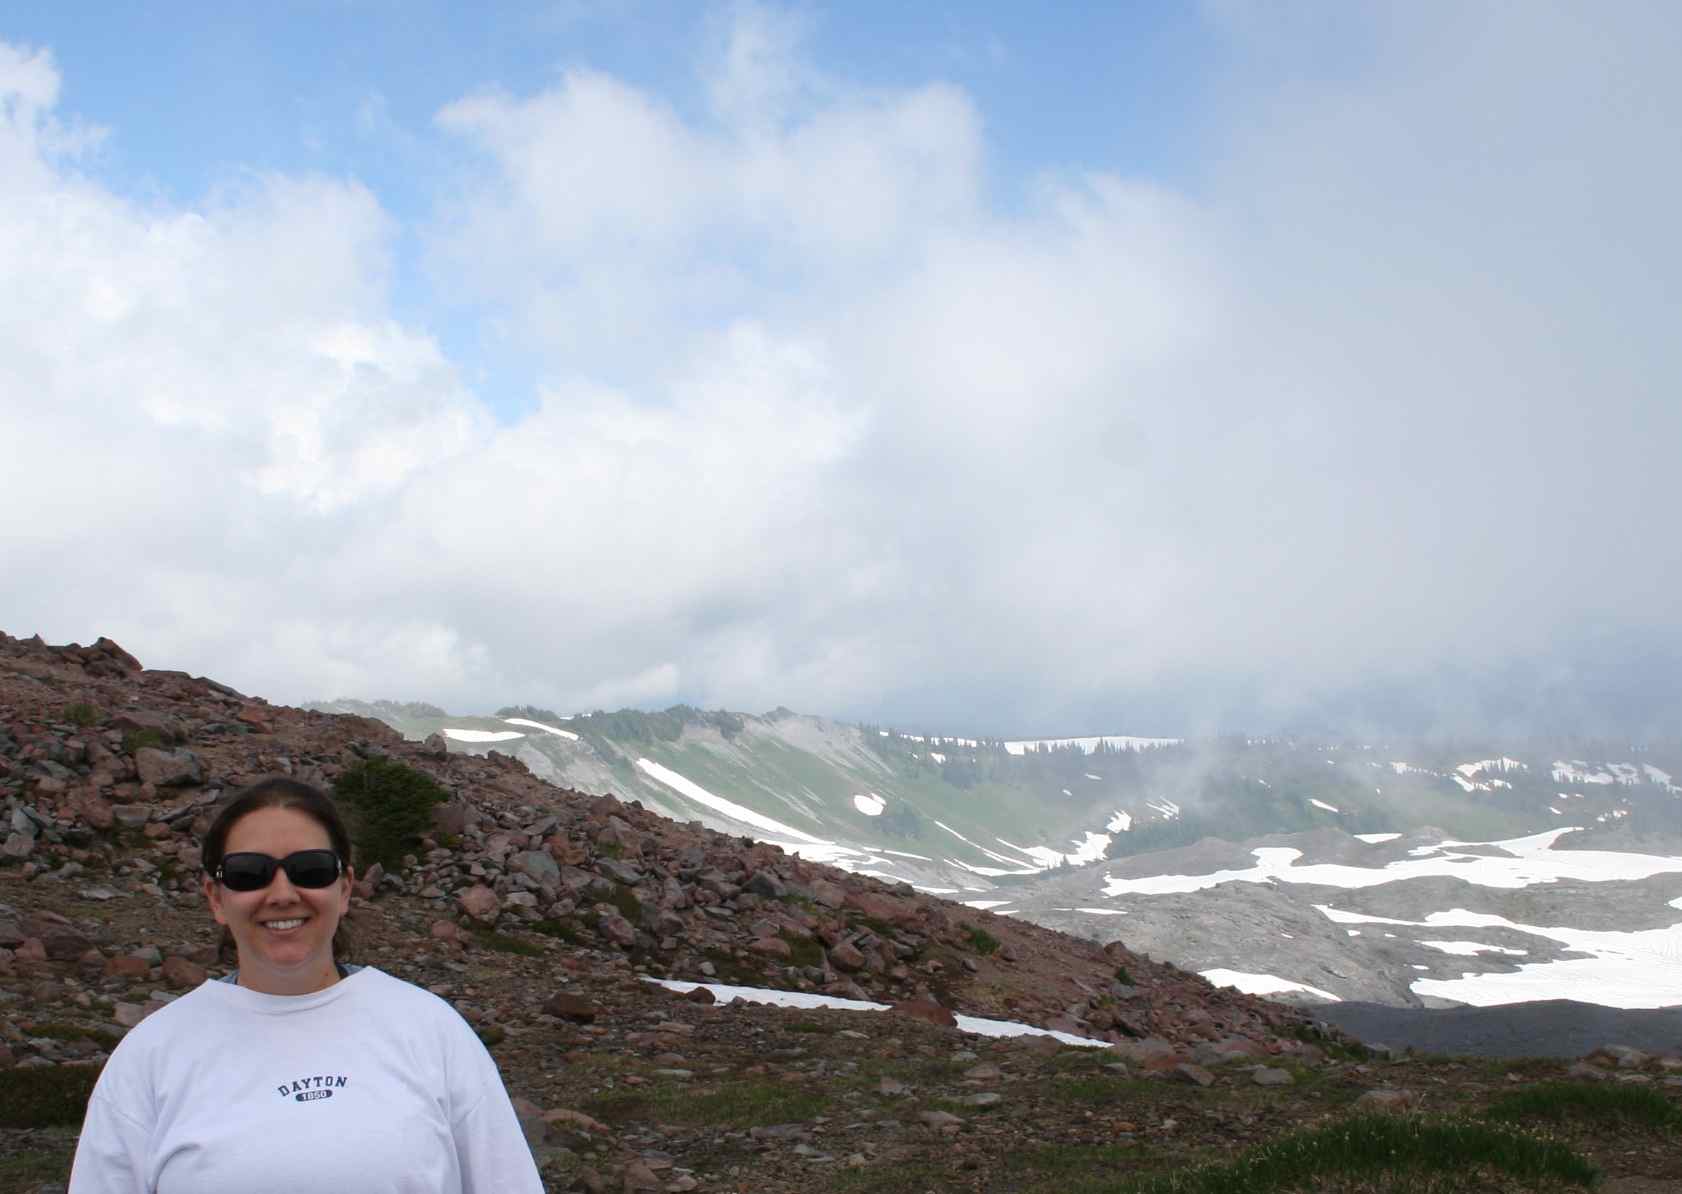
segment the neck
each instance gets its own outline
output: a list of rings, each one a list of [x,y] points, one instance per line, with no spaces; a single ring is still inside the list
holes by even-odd
[[[239,986],[264,994],[290,996],[311,994],[336,984],[340,979],[337,964],[330,959],[324,968],[295,973],[278,974],[251,967],[241,960],[237,981]]]

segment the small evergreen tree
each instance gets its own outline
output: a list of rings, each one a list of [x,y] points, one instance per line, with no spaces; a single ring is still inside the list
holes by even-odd
[[[345,812],[358,863],[362,868],[379,861],[388,871],[400,867],[402,858],[430,827],[433,806],[448,800],[450,794],[426,774],[404,764],[386,758],[368,758],[343,771],[334,787],[334,795]]]

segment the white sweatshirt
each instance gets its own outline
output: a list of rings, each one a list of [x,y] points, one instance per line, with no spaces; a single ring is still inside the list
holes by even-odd
[[[90,1099],[70,1179],[69,1194],[293,1194],[300,1189],[439,1194],[541,1193],[541,1181],[495,1064],[472,1030],[449,1005],[426,991],[369,967],[305,997],[264,995],[224,982],[210,981],[156,1012],[130,1031],[111,1054]]]

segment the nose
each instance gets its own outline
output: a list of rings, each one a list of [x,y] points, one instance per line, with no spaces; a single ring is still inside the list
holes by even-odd
[[[297,891],[283,867],[277,867],[269,885],[265,890],[265,902],[274,902],[287,903],[299,899]]]

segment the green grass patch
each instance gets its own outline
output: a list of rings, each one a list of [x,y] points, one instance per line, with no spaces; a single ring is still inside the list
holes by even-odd
[[[1098,1194],[1115,1188],[1118,1168],[1135,1168],[1142,1152],[1135,1144],[1090,1145],[1086,1144],[1049,1144],[1028,1147],[1013,1153],[1008,1162],[1009,1170],[1016,1183],[1015,1188],[1037,1194]]]
[[[1084,1074],[1117,1073],[1106,1068],[1110,1065],[1116,1064],[1120,1059],[1110,1050],[1065,1045],[1045,1060],[1044,1068],[1052,1074]]]
[[[571,925],[564,921],[550,918],[546,918],[531,923],[529,927],[534,931],[543,935],[557,939],[569,944],[575,944],[578,939],[577,933]]]
[[[640,925],[643,908],[642,903],[631,888],[616,883],[614,889],[608,900],[622,915],[628,921],[634,926]]]
[[[101,718],[100,710],[96,706],[83,702],[66,704],[61,714],[63,721],[81,728],[86,728],[96,725]]]
[[[1001,942],[995,937],[984,929],[977,926],[966,926],[966,933],[971,947],[978,953],[984,955],[991,955],[1000,948]]]
[[[1540,1083],[1510,1092],[1495,1100],[1486,1113],[1489,1118],[1511,1122],[1543,1120],[1553,1122],[1584,1120],[1599,1123],[1674,1128],[1682,1123],[1682,1109],[1656,1090],[1646,1086],[1618,1083],[1579,1081],[1553,1081]]]
[[[728,948],[710,947],[703,951],[705,958],[713,964],[715,972],[710,981],[731,985],[759,986],[763,976],[763,969],[755,962],[736,957]]]
[[[790,964],[803,967],[823,967],[825,960],[825,955],[822,943],[812,938],[803,938],[785,930],[778,935],[790,946]]]
[[[1290,1134],[1248,1151],[1235,1160],[1107,1186],[1115,1194],[1246,1194],[1328,1188],[1339,1179],[1386,1179],[1377,1189],[1398,1189],[1392,1178],[1426,1177],[1433,1188],[1474,1190],[1486,1187],[1477,1175],[1486,1171],[1531,1184],[1591,1186],[1599,1180],[1599,1172],[1590,1162],[1561,1143],[1483,1123],[1408,1116],[1362,1115]]]
[[[486,948],[500,952],[529,957],[540,957],[546,952],[540,945],[514,936],[486,929],[476,929],[472,935],[476,943]]]
[[[121,740],[124,753],[131,755],[144,748],[161,748],[165,745],[163,737],[158,731],[150,729],[141,729],[127,731]]]
[[[1131,1096],[1151,1092],[1147,1080],[1124,1078],[1118,1075],[1112,1076],[1084,1074],[1069,1074],[1060,1077],[1040,1088],[1042,1096],[1053,1102],[1084,1107],[1119,1106]]]
[[[1131,986],[1136,986],[1135,982],[1129,971],[1125,965],[1118,967],[1115,973],[1115,977],[1116,981],[1124,985]]]
[[[640,1121],[739,1128],[808,1121],[826,1111],[831,1101],[829,1095],[765,1080],[752,1080],[709,1089],[682,1084],[653,1084],[603,1093],[585,1101],[579,1109],[607,1123],[617,1125]]]
[[[121,1038],[119,1034],[106,1029],[59,1022],[47,1022],[32,1024],[25,1029],[25,1036],[62,1040],[86,1039],[94,1042],[107,1050],[113,1049]]]
[[[97,1066],[61,1066],[16,1068],[0,1072],[0,1127],[33,1128],[60,1125],[79,1125],[82,1121],[88,1099],[98,1075]]]
[[[13,1190],[32,1190],[41,1184],[57,1182],[61,1185],[67,1182],[75,1141],[73,1137],[66,1140],[62,1151],[45,1151],[32,1149],[24,1152],[0,1156],[0,1189]]]
[[[939,1162],[895,1160],[860,1169],[833,1174],[830,1188],[840,1194],[946,1194],[953,1191],[968,1191],[972,1187],[962,1183],[950,1164]]]

